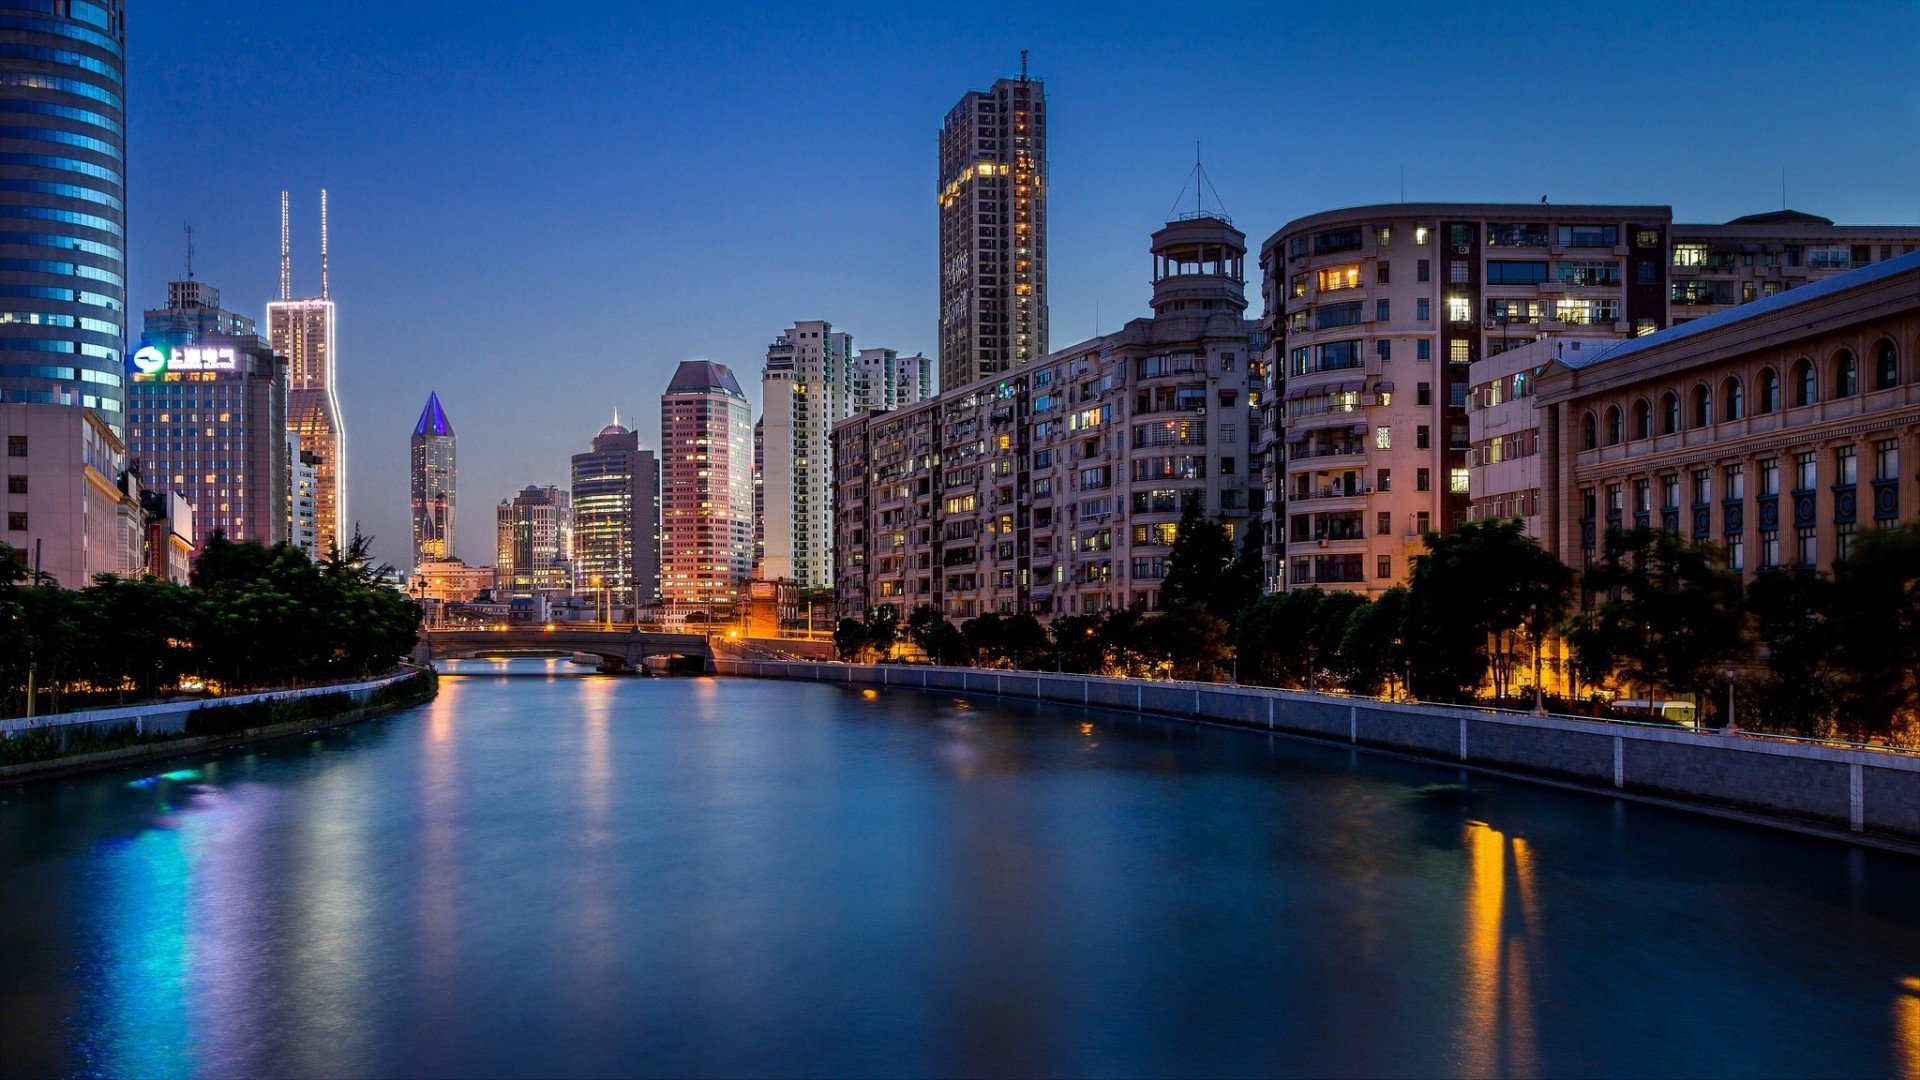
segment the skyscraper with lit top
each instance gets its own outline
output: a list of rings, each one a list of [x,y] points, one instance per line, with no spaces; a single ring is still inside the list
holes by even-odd
[[[1025,52],[1019,77],[998,79],[989,90],[967,91],[946,116],[938,141],[939,269],[940,304],[938,367],[942,392],[1025,363],[1048,353],[1046,112],[1043,82],[1027,74]]]
[[[331,299],[327,268],[326,192],[321,192],[321,291],[318,297],[298,298],[292,297],[287,192],[281,194],[281,262],[279,299],[268,304],[269,336],[273,350],[289,360],[289,429],[299,436],[302,457],[311,456],[315,475],[316,545],[322,555],[335,543],[345,544],[350,528],[347,506],[345,433],[337,393],[335,345],[335,306]]]
[[[436,394],[431,392],[410,440],[413,566],[417,567],[430,560],[447,560],[455,557],[456,466],[456,437]]]
[[[576,566],[575,593],[594,597],[611,609],[654,607],[660,600],[660,470],[654,452],[640,447],[638,434],[620,425],[616,420],[599,431],[587,452],[572,456],[572,505]]]

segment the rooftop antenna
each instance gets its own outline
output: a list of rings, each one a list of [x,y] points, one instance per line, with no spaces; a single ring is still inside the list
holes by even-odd
[[[327,194],[326,189],[322,189],[320,195],[320,260],[322,287],[321,300],[330,299],[330,292],[328,272],[328,233]]]
[[[186,235],[186,276],[189,281],[194,279],[193,262],[194,249],[193,244],[193,226],[189,223],[184,225],[184,231]]]
[[[1404,162],[1400,167],[1400,202],[1406,203],[1406,172]]]
[[[1021,52],[1021,72],[1020,81],[1024,83],[1028,81],[1028,50],[1024,49]]]
[[[1787,175],[1786,168],[1783,166],[1781,170],[1781,208],[1784,212],[1788,207],[1787,193]]]
[[[290,241],[288,199],[288,193],[284,188],[280,195],[280,279],[279,298],[284,301],[291,299],[290,270]]]

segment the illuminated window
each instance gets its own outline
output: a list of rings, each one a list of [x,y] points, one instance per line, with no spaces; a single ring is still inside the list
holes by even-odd
[[[1703,243],[1676,243],[1673,248],[1673,266],[1678,267],[1696,267],[1706,265],[1708,257],[1708,245]]]
[[[1449,296],[1446,302],[1447,320],[1452,323],[1467,323],[1473,321],[1473,304],[1470,297],[1462,296]]]
[[[1317,286],[1320,291],[1333,291],[1358,287],[1360,283],[1360,264],[1347,264],[1341,266],[1331,267],[1319,270],[1317,274]]]

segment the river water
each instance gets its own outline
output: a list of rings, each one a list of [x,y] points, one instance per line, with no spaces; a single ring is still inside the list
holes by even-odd
[[[0,1073],[133,1076],[644,1075],[1920,1075],[1920,862],[1739,824],[1274,738],[1094,710],[750,680],[602,678],[560,663],[516,661],[445,679],[434,703],[338,732],[0,792]]]

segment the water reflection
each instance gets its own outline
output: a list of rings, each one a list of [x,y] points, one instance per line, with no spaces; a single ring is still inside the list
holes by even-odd
[[[1458,1036],[1463,1071],[1470,1076],[1529,1076],[1538,1073],[1534,1023],[1532,975],[1528,961],[1528,946],[1539,920],[1533,897],[1532,863],[1523,839],[1508,837],[1482,822],[1468,822],[1463,839],[1467,857],[1468,877],[1464,894],[1464,946],[1461,966],[1463,1003]],[[1508,862],[1510,843],[1517,904],[1508,903]]]
[[[1912,1080],[1920,1077],[1920,977],[1907,977],[1901,981],[1901,992],[1896,995],[1893,1005],[1894,1059],[1901,1075]]]

